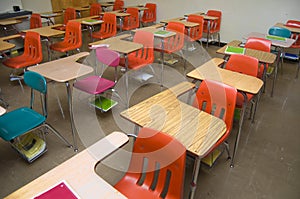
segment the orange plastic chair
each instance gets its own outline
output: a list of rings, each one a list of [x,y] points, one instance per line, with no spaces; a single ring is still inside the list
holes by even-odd
[[[149,9],[145,10],[144,9],[143,15],[141,19],[141,22],[143,23],[143,27],[146,24],[151,23],[155,23],[156,21],[156,4],[152,3],[146,3],[145,7]]]
[[[189,29],[189,34],[187,34],[188,32],[186,31],[187,36],[188,36],[190,41],[196,41],[201,39],[203,34],[203,28],[204,20],[203,16],[197,15],[189,15],[187,21],[190,22],[197,23],[200,25]]]
[[[55,43],[50,45],[50,49],[53,51],[56,51],[64,53],[68,56],[68,51],[75,50],[75,49],[79,52],[80,52],[80,48],[82,45],[82,40],[81,23],[76,21],[70,21],[67,23],[64,40],[60,42]]]
[[[30,21],[30,29],[32,29],[42,27],[41,15],[37,13],[33,13],[31,16]]]
[[[90,16],[95,16],[96,15],[100,16],[100,13],[103,12],[102,8],[100,3],[92,3],[90,9]]]
[[[168,31],[176,32],[176,35],[172,37],[167,37],[169,38],[164,39],[164,46],[162,47],[161,45],[157,47],[155,47],[155,50],[160,52],[163,53],[171,54],[179,51],[182,55],[183,58],[183,52],[181,51],[184,46],[184,36],[185,26],[183,23],[179,22],[169,22],[167,26],[166,25],[166,30]],[[184,63],[184,72],[185,70],[185,61]],[[165,61],[163,60],[162,60],[163,62]]]
[[[140,30],[135,33],[133,40],[133,42],[142,44],[143,48],[135,52],[128,54],[128,68],[136,70],[153,63],[154,59],[154,48],[153,50],[154,37],[153,33],[148,32],[146,31],[142,31]],[[121,66],[125,67],[125,58],[121,58],[120,63]]]
[[[112,13],[104,13],[103,20],[103,24],[102,22],[101,27],[99,31],[92,34],[92,38],[103,39],[104,39],[115,36],[117,32],[117,28],[116,15]]]
[[[124,1],[122,0],[115,0],[113,7],[113,11],[123,10],[124,6]]]
[[[228,154],[228,159],[230,159],[229,146],[226,140],[228,137],[232,129],[234,116],[234,112],[236,103],[237,95],[237,90],[232,87],[216,81],[206,79],[202,81],[196,93],[196,96],[193,105],[195,107],[221,119],[225,122],[226,126],[226,132],[214,145],[207,153],[206,155],[211,154],[220,144],[224,143],[226,147],[226,150]]]
[[[210,16],[218,17],[218,19],[216,20],[212,20],[210,23],[210,28],[208,32],[208,23],[206,20],[204,23],[204,27],[203,32],[207,34],[207,47],[208,45],[210,36],[214,34],[216,34],[218,35],[218,39],[219,45],[220,47],[220,30],[221,26],[222,12],[217,10],[208,10],[207,15]]]
[[[235,54],[231,55],[226,65],[225,66],[226,69],[240,73],[250,75],[256,77],[257,77],[259,64],[257,59],[253,57],[245,55],[242,55]],[[256,110],[256,107],[257,103],[253,99],[254,96],[252,94],[246,93],[247,97],[247,103],[251,101],[252,103],[250,119],[252,115],[252,121],[254,121],[255,114]],[[244,96],[240,93],[238,93],[237,98],[237,102],[236,104],[238,108],[242,108],[244,103]],[[254,106],[254,113],[252,110],[253,110],[253,104]],[[252,113],[252,111],[253,112],[253,116]]]
[[[64,21],[62,26],[55,27],[55,29],[61,30],[64,31],[66,30],[66,26],[69,20],[77,19],[76,18],[76,10],[73,8],[66,8],[66,10],[64,12]]]
[[[249,37],[251,38],[248,38],[245,44],[245,48],[248,48],[262,51],[266,52],[270,52],[271,50],[271,48],[272,42],[269,40],[261,38]],[[264,66],[264,64],[261,64],[258,71],[258,76],[256,77],[263,78]],[[268,69],[268,64],[266,64],[266,73]]]
[[[139,12],[137,8],[127,8],[126,13],[128,13],[131,15],[129,16],[124,18],[124,21],[122,29],[125,30],[130,30],[134,29],[139,28]]]
[[[2,63],[6,66],[11,68],[15,70],[23,68],[25,73],[26,68],[33,65],[38,64],[43,60],[42,49],[41,41],[39,33],[27,31],[25,35],[24,46],[24,53],[21,55],[7,59]],[[18,76],[13,74],[10,75],[10,80],[12,81],[17,80],[19,83],[23,91],[23,87],[21,81],[23,78],[22,76]]]
[[[183,186],[184,184],[186,149],[181,143],[170,136],[161,132],[147,128],[142,128],[139,133],[134,143],[130,164],[128,170],[125,175],[114,187],[127,197],[131,199],[141,199],[139,198],[148,199],[161,198],[168,199],[183,198]]]
[[[300,35],[298,34],[296,34],[292,33],[292,38],[296,40],[294,44],[290,47],[296,49],[299,49],[298,56],[298,67],[296,73],[296,78],[298,78],[299,71],[300,67]],[[294,20],[288,20],[286,24],[286,26],[298,28],[300,28],[300,21]]]

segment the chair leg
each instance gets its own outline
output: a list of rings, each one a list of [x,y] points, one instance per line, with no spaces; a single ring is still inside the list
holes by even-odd
[[[297,79],[298,77],[300,66],[300,51],[299,49],[298,61],[298,65],[295,78]]]
[[[226,153],[227,151],[227,157],[228,155],[227,160],[231,159],[229,147],[229,145],[227,141],[224,142]]]
[[[64,111],[63,111],[59,96],[58,96],[56,87],[55,84],[56,86],[55,82],[53,83],[56,97],[58,105],[59,105],[59,108],[61,112],[63,119],[65,119]]]
[[[69,143],[60,133],[49,124],[47,123],[45,123],[44,126],[49,129],[57,136],[69,147],[73,147],[72,144]]]

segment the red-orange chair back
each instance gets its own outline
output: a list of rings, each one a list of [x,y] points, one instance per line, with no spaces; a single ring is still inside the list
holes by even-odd
[[[93,38],[103,39],[115,36],[117,32],[117,28],[116,15],[112,13],[105,13],[102,18],[103,22],[101,25],[101,27],[100,31],[96,32],[95,31],[92,35]]]
[[[71,50],[75,50],[75,49],[79,50],[79,49],[82,45],[82,40],[81,23],[76,21],[69,21],[66,26],[65,36],[63,41],[55,43],[51,45],[50,44],[50,49],[56,51],[63,52],[67,52]]]
[[[258,60],[255,58],[250,56],[244,55],[234,54],[232,55],[231,55],[227,63],[226,64],[226,69],[237,72],[249,75],[256,77],[258,72]]]
[[[143,15],[141,21],[144,23],[152,23],[156,22],[156,4],[152,3],[146,3],[145,7],[149,9],[145,10],[144,9]]]
[[[143,48],[135,52],[131,53],[128,55],[129,63],[129,68],[132,69],[138,69],[149,64],[153,63],[154,59],[154,47],[153,49],[154,41],[154,37],[153,33],[145,31],[141,31],[141,30],[135,33],[133,40],[133,42],[142,44],[143,46]]]
[[[124,1],[122,0],[115,0],[113,7],[113,11],[122,10],[123,10],[124,6]]]
[[[100,13],[103,11],[100,3],[92,3],[90,9],[90,16],[95,16],[96,15],[100,16]]]
[[[210,26],[211,26],[210,29],[210,33],[220,32],[221,22],[222,16],[222,12],[217,10],[208,10],[207,15],[210,16],[218,17],[218,19],[216,20],[211,21]],[[207,26],[207,22],[205,22],[204,28],[204,32],[207,32],[208,31]]]
[[[41,15],[37,13],[33,13],[31,16],[30,21],[30,29],[32,29],[42,27]]]
[[[19,68],[23,68],[40,63],[41,62],[43,58],[42,51],[42,47],[39,33],[28,31],[25,36],[24,45],[24,53],[21,55],[14,57],[8,59],[3,62],[3,64],[9,67],[17,69]]]
[[[300,21],[294,20],[289,20],[286,22],[286,26],[293,27],[295,27],[300,28]]]
[[[300,48],[300,35],[298,34],[292,33],[292,38],[296,40],[294,44],[290,47],[295,48]],[[286,24],[286,26],[294,28],[300,28],[300,21],[294,20],[288,20]]]
[[[184,36],[185,26],[183,23],[177,22],[169,22],[166,28],[166,30],[173,31],[171,32],[176,32],[176,35],[173,37],[172,37],[165,39],[165,41],[164,48],[167,53],[170,53],[178,51],[182,49],[184,45]]]
[[[189,15],[187,21],[189,22],[198,23],[199,25],[200,26],[193,27],[190,29],[189,34],[189,36],[188,34],[190,40],[193,41],[200,40],[202,38],[203,32],[203,28],[204,20],[203,16],[197,15]],[[187,31],[186,32],[187,34]]]
[[[67,8],[64,13],[64,24],[66,25],[69,20],[77,19],[76,18],[76,10],[73,8]]]
[[[162,198],[166,199],[183,198],[183,186],[184,182],[186,150],[184,146],[181,143],[170,136],[162,132],[147,128],[142,128],[139,132],[137,138],[134,143],[130,164],[128,170],[125,175],[114,187],[117,189],[127,197],[133,199],[141,198],[145,199]]]
[[[231,55],[228,61],[225,66],[226,69],[229,70],[240,73],[250,75],[256,77],[258,76],[258,65],[259,63],[257,59],[253,57],[245,55],[234,54],[232,55]],[[244,102],[244,96],[240,93],[238,93],[237,98],[237,107],[242,107]],[[253,95],[247,93],[247,100],[250,101],[253,97]]]
[[[236,103],[237,95],[237,90],[233,87],[227,85],[216,81],[206,79],[202,81],[196,93],[196,96],[193,105],[195,107],[221,119],[225,122],[227,128],[225,133],[218,141],[214,146],[207,154],[214,150],[216,147],[226,140],[229,135],[233,125],[234,112]]]
[[[251,38],[248,38],[245,44],[245,48],[248,48],[262,51],[266,52],[270,52],[271,50],[271,46],[272,42],[269,40],[261,38],[249,37]]]
[[[266,52],[270,52],[271,51],[271,47],[272,43],[271,41],[263,38],[259,38],[252,37],[248,38],[245,44],[245,48],[248,48],[262,51]],[[264,65],[262,63],[261,66],[259,68],[257,77],[262,78],[264,69]],[[266,68],[268,68],[268,64],[267,63]]]
[[[137,8],[127,8],[126,13],[128,13],[131,15],[129,16],[124,18],[124,21],[122,29],[125,30],[130,30],[135,29],[139,27],[139,12]]]

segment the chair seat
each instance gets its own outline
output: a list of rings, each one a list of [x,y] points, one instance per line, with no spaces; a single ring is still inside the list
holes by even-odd
[[[37,112],[31,109],[26,107],[22,107],[22,108],[17,109],[0,116],[0,135],[5,141],[9,141],[21,135],[42,124],[46,119],[44,116]]]
[[[81,90],[86,92],[90,94],[95,94],[93,95],[99,94],[113,87],[114,87],[115,83],[114,81],[108,80],[104,78],[102,78],[98,76],[89,76],[89,77],[79,80],[74,83],[74,87]]]
[[[38,59],[32,59],[32,57],[24,55],[16,56],[18,57],[9,58],[2,63],[8,67],[17,69],[26,67],[40,63],[41,59],[37,60]]]
[[[128,68],[131,69],[137,70],[143,67],[153,63],[150,59],[148,62],[145,62],[145,60],[135,59],[134,58],[132,59],[128,58]],[[120,61],[120,66],[126,67],[125,66],[125,58],[121,58]]]
[[[53,50],[60,52],[65,52],[76,49],[76,48],[80,48],[80,46],[77,47],[71,44],[70,44],[64,40],[64,41],[59,42],[55,43],[50,46],[50,49]]]
[[[102,39],[100,40],[115,36],[115,34],[105,33],[100,33],[99,31],[97,32],[92,33],[92,36],[93,38]]]

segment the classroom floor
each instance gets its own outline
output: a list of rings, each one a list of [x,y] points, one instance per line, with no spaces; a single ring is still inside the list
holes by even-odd
[[[201,166],[195,198],[209,199],[214,198],[236,198],[251,199],[255,198],[276,199],[286,198],[293,199],[300,199],[300,138],[300,93],[300,78],[295,80],[295,75],[297,63],[285,60],[283,70],[279,72],[273,97],[270,96],[271,82],[272,80],[268,78],[265,92],[261,98],[254,123],[245,118],[234,168],[230,168],[230,161],[226,160],[226,152],[219,158],[211,168],[205,165]],[[73,150],[67,147],[53,134],[49,133],[46,137],[48,151],[30,165],[16,153],[7,142],[0,140],[0,199],[9,194],[76,154]],[[89,96],[73,89],[73,102],[75,122],[78,133],[79,152],[103,135],[118,130],[128,133],[132,133],[135,126],[118,115],[125,107],[124,103],[114,96],[112,97],[120,103],[110,111],[103,113],[89,106],[88,102]],[[48,108],[49,108],[48,121],[52,125],[69,140],[72,141],[65,85],[57,83],[49,83]],[[29,104],[29,88],[24,85],[24,94],[17,82],[10,82],[8,78],[11,70],[1,64],[0,69],[0,80],[1,96],[9,105],[7,111]],[[160,87],[157,81],[160,77],[160,66],[157,62],[153,66],[156,76],[145,82],[131,78],[139,72],[131,72],[129,80],[130,94],[130,106],[160,91]],[[223,57],[215,53],[219,47],[211,44],[208,49],[196,45],[197,49],[185,54],[188,61],[188,71],[214,57]],[[175,54],[175,57],[179,62],[172,66],[166,66],[164,72],[164,87],[167,88],[187,79],[183,76],[183,60]],[[109,168],[103,164],[99,164],[96,169],[97,173],[113,184],[120,178],[121,173]],[[188,157],[186,164],[185,191],[185,198],[187,198],[193,165],[193,159]],[[233,129],[228,141],[233,152],[234,140],[239,122],[235,121]],[[124,86],[122,77],[117,86],[120,95],[124,97]],[[64,118],[58,105],[56,95],[60,97],[64,114]],[[111,78],[114,71],[108,70],[104,75]],[[143,71],[151,74],[151,69],[147,68]],[[130,143],[123,149],[130,150]],[[88,37],[84,40],[84,44],[90,41]],[[44,61],[48,58],[45,53]],[[181,100],[186,100],[184,95]],[[87,50],[86,46],[81,50]],[[55,54],[56,58],[61,55]],[[121,77],[123,72],[119,71]],[[84,164],[82,161],[77,164]],[[122,165],[122,160],[118,164]]]

